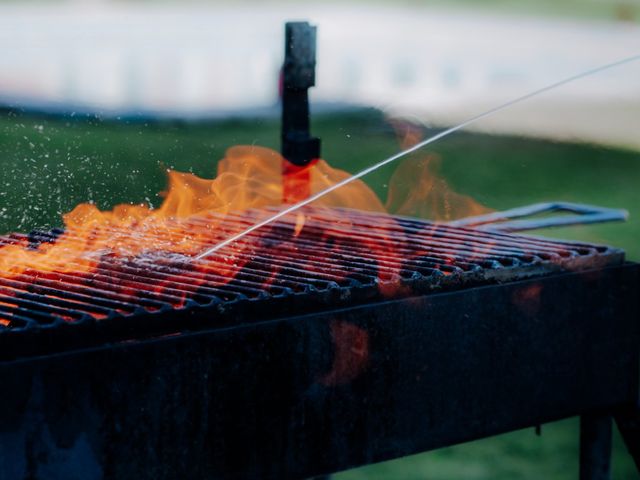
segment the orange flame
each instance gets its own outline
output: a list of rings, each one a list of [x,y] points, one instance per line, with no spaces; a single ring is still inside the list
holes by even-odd
[[[319,159],[304,167],[291,168],[277,152],[266,148],[251,146],[238,146],[228,150],[224,159],[219,162],[217,174],[214,179],[204,179],[188,173],[168,171],[168,186],[162,205],[156,210],[144,205],[121,204],[108,211],[100,211],[94,204],[84,203],[63,216],[65,230],[54,242],[33,246],[25,236],[0,243],[0,277],[16,277],[27,274],[64,282],[67,274],[84,276],[90,284],[106,283],[116,284],[120,292],[134,296],[143,286],[133,272],[125,281],[98,275],[101,267],[129,269],[143,261],[160,262],[170,272],[174,262],[183,263],[203,250],[273,213],[273,208],[323,190],[349,177],[350,173],[330,167],[324,160]],[[383,295],[396,294],[401,287],[402,248],[404,233],[390,216],[379,215],[377,236],[351,236],[348,232],[357,224],[354,216],[336,208],[346,208],[383,213],[389,210],[396,213],[446,220],[467,214],[483,213],[487,210],[469,199],[451,192],[433,172],[434,157],[427,157],[423,161],[402,164],[392,179],[386,208],[372,190],[359,179],[314,201],[314,207],[323,207],[324,227],[307,227],[307,216],[315,215],[314,210],[300,210],[293,221],[291,235],[302,242],[310,240],[305,235],[325,241],[325,252],[337,260],[363,249],[374,254],[380,290]],[[230,282],[258,247],[248,239],[229,246],[215,262],[197,262],[189,269],[187,285],[181,284],[181,289],[194,291],[212,275],[222,283]],[[162,273],[154,285],[155,291],[175,298],[176,305],[183,301],[171,275]],[[304,249],[290,242],[277,248],[292,249],[308,271],[321,270],[322,263],[313,258],[305,258]],[[232,225],[224,219],[240,214],[243,221]],[[347,267],[340,272],[329,272],[335,277],[349,275]],[[258,238],[269,235],[269,228],[257,232]],[[270,266],[273,279],[281,267]],[[413,131],[405,140],[418,141]],[[118,261],[118,267],[113,267],[114,258]]]
[[[386,207],[387,211],[399,215],[430,219],[444,222],[466,217],[488,213],[492,210],[482,205],[471,197],[457,193],[449,187],[448,183],[436,173],[440,164],[440,158],[434,154],[430,154],[419,160],[411,159],[400,164],[394,173],[390,181]]]
[[[212,232],[220,226],[226,214],[281,205],[283,198],[282,157],[273,150],[251,146],[238,146],[230,149],[224,159],[219,163],[217,176],[212,180],[200,178],[192,174],[168,171],[169,186],[163,204],[155,210],[143,205],[121,204],[109,211],[101,211],[93,204],[85,203],[63,216],[65,231],[54,243],[43,243],[35,249],[29,248],[27,240],[0,247],[0,272],[7,277],[18,275],[26,271],[86,273],[95,270],[105,254],[128,258],[151,252],[166,252],[192,256],[202,250],[203,246],[211,243]],[[318,200],[315,205],[327,207],[354,207],[364,210],[383,212],[384,208],[378,198],[363,182],[357,181]],[[312,165],[297,170],[294,174],[308,178],[310,192],[315,193],[349,176],[347,172],[333,169],[322,159]],[[206,228],[199,231],[187,230],[182,220],[205,215],[218,214],[213,219],[208,215]],[[304,220],[299,220],[301,229]]]
[[[435,221],[449,221],[461,218],[488,213],[492,210],[484,206],[472,198],[455,192],[438,173],[442,159],[437,154],[427,153],[420,159],[408,159],[402,162],[396,169],[390,180],[386,207],[386,211],[394,214],[429,219]],[[399,119],[394,119],[390,121],[399,139],[400,144],[403,149],[407,149],[415,145],[424,138],[424,132],[418,125]]]

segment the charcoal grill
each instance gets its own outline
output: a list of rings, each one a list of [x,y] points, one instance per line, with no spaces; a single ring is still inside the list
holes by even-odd
[[[26,355],[48,354],[68,349],[124,340],[133,332],[133,338],[209,327],[236,326],[249,320],[259,312],[260,320],[380,300],[460,289],[469,286],[524,279],[560,271],[575,271],[623,264],[624,252],[610,247],[506,235],[386,215],[336,209],[307,208],[303,210],[304,226],[297,234],[299,215],[291,215],[270,228],[267,233],[254,232],[232,249],[235,264],[242,266],[236,274],[230,273],[225,254],[193,263],[184,257],[162,252],[130,258],[114,256],[109,252],[100,258],[99,267],[89,273],[29,272],[0,280],[0,358],[9,360]],[[187,239],[203,249],[252,224],[256,215],[228,214],[223,216],[210,215],[173,222],[176,229],[187,232]],[[37,248],[39,242],[55,242],[59,232],[26,235],[16,234],[0,239],[0,245],[15,244]],[[112,228],[114,239],[133,235],[124,229]],[[165,234],[148,231],[143,236],[152,244],[155,237]],[[83,240],[67,233],[65,241],[81,245]],[[194,312],[206,311],[209,320],[195,319]]]
[[[638,391],[638,266],[624,263],[624,252],[614,248],[505,234],[363,212],[308,208],[301,230],[298,216],[286,217],[269,229],[244,240],[253,248],[238,251],[247,256],[232,282],[222,283],[213,268],[224,256],[213,256],[196,265],[158,255],[131,260],[105,255],[97,271],[83,275],[30,272],[0,282],[1,351],[0,378],[10,395],[1,397],[0,478],[216,478],[303,478],[577,415],[635,404]],[[222,220],[211,215],[180,221],[180,226],[209,245],[251,223],[254,215],[229,214],[216,229],[207,226]],[[7,236],[3,243],[55,241],[56,235]],[[399,256],[379,254],[392,245]]]
[[[581,414],[581,479],[608,478],[612,414],[616,418],[630,449],[638,459],[638,412],[640,333],[638,328],[640,269],[617,248],[503,233],[541,225],[513,218],[551,208],[591,215],[594,222],[619,217],[617,212],[554,203],[447,224],[349,210],[306,208],[242,239],[227,249],[200,261],[156,250],[131,258],[100,251],[98,267],[86,273],[29,271],[0,280],[0,378],[5,394],[0,396],[0,479],[128,479],[223,478],[300,479],[463,442]],[[289,87],[283,147],[297,166],[314,160],[320,142],[309,135],[304,117],[307,86],[313,85],[312,61],[303,68],[286,67],[309,78],[284,84]],[[212,214],[169,222],[203,249],[239,232],[270,211],[246,211],[220,217]],[[0,246],[14,244],[35,249],[46,243],[77,240],[72,232],[55,231],[0,237]],[[132,234],[113,227],[114,239]],[[307,31],[299,23],[287,35]],[[154,244],[154,231],[147,231],[145,241]]]

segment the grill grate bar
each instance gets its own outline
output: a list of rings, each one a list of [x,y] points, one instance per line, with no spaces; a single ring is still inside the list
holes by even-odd
[[[441,224],[434,224],[422,223],[422,228],[414,228],[404,229],[397,227],[392,229],[385,226],[375,225],[375,231],[371,232],[371,219],[368,225],[355,223],[348,228],[339,228],[331,219],[317,218],[312,219],[317,221],[323,232],[329,233],[348,238],[364,238],[389,243],[389,233],[398,234],[411,237],[412,241],[427,248],[439,248],[442,253],[454,255],[458,257],[460,253],[468,252],[477,253],[492,253],[486,249],[487,245],[494,247],[494,252],[502,253],[504,257],[511,255],[529,255],[533,245],[538,246],[538,251],[545,252],[561,256],[569,256],[573,254],[570,246],[565,250],[558,250],[558,244],[545,241],[537,241],[529,242],[528,238],[511,235],[497,241],[498,235],[491,236],[485,233],[463,228],[454,228]],[[282,229],[282,224],[286,224],[291,230],[294,223],[291,219],[285,218],[274,227]],[[238,230],[250,226],[253,222],[240,218]],[[205,219],[192,219],[189,221],[204,227],[209,224]],[[439,239],[446,241],[440,246],[433,242]],[[587,254],[594,251],[592,246],[589,251],[582,251],[578,254]],[[249,236],[257,237],[262,235],[255,232]],[[388,218],[378,214],[388,223]],[[314,232],[318,232],[319,228],[313,228]],[[305,225],[308,232],[311,228]],[[212,220],[219,221],[215,216]],[[232,231],[227,234],[238,232]],[[475,255],[476,259],[481,256]]]
[[[435,268],[439,265],[450,268],[449,261],[456,260],[456,266],[463,269],[484,268],[492,268],[513,265],[513,255],[521,255],[520,263],[530,263],[536,260],[533,256],[526,254],[524,250],[501,249],[496,246],[484,247],[480,245],[476,246],[467,242],[451,242],[457,246],[456,250],[416,238],[414,244],[422,246],[429,251],[429,260],[433,263]],[[373,235],[366,235],[357,231],[340,231],[330,228],[322,229],[316,227],[308,229],[307,234],[318,235],[324,232],[337,239],[349,240],[349,244],[361,240],[374,241],[378,246],[396,250],[394,259],[377,250],[375,255],[364,248],[359,248],[355,245],[350,245],[352,251],[357,250],[358,255],[350,255],[342,254],[341,258],[344,263],[348,262],[350,258],[360,265],[364,264],[363,260],[370,260],[378,265],[378,270],[385,260],[390,260],[392,268],[396,267],[398,255],[411,255],[415,256],[422,252],[417,249],[408,248],[399,243]],[[317,253],[321,255],[337,253],[304,237],[292,238],[292,232],[280,228],[277,233],[265,234],[261,236],[250,236],[248,240],[237,242],[242,246],[250,246],[258,239],[267,241],[295,243],[297,250],[286,262],[291,262],[300,257],[300,251]],[[210,245],[212,241],[206,241],[192,237],[193,244],[203,248]],[[158,233],[150,232],[147,237],[161,242],[165,239]],[[554,255],[538,255],[545,259],[564,256],[554,252]],[[114,235],[123,235],[123,230],[111,229],[110,233]],[[67,236],[69,240],[81,243],[81,239]],[[278,254],[281,258],[287,254],[280,249]],[[233,233],[219,227],[218,232]],[[207,263],[215,263],[215,259],[207,259]],[[410,258],[404,262],[411,262]],[[305,266],[309,264],[307,259]]]
[[[168,311],[180,307],[221,305],[226,307],[248,301],[272,302],[279,298],[326,298],[349,298],[358,292],[369,297],[380,289],[395,291],[402,285],[428,289],[491,278],[489,272],[509,276],[521,271],[549,272],[578,261],[621,253],[607,248],[577,243],[564,243],[536,238],[480,231],[411,219],[355,211],[309,208],[304,211],[303,224],[298,216],[289,216],[261,231],[248,235],[229,248],[228,256],[215,255],[194,263],[189,257],[161,250],[174,248],[167,240],[189,242],[192,249],[202,250],[251,225],[264,211],[232,213],[224,217],[213,213],[184,220],[170,220],[160,229],[144,231],[140,239],[158,251],[131,257],[116,255],[118,242],[138,241],[139,232],[133,235],[129,229],[110,227],[104,230],[113,240],[113,249],[95,253],[96,269],[83,273],[82,261],[69,262],[64,272],[26,271],[12,277],[0,278],[0,332],[35,326],[51,327],[60,324],[133,317],[139,314]],[[56,242],[63,236],[66,246],[87,249],[84,240],[69,232],[41,233],[31,235],[13,234],[0,238],[0,245],[16,244],[37,249],[39,242]]]

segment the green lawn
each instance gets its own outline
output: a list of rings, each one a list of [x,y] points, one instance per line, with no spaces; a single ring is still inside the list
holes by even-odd
[[[78,202],[92,200],[104,209],[120,202],[160,201],[156,193],[164,189],[166,168],[176,168],[211,177],[226,148],[235,144],[255,144],[274,147],[278,146],[278,120],[195,123],[121,123],[82,119],[59,120],[4,113],[0,118],[0,232],[58,225],[61,212],[69,211]],[[640,154],[636,152],[601,148],[596,146],[563,144],[509,137],[492,137],[474,134],[458,134],[432,146],[443,159],[441,172],[454,189],[478,199],[492,208],[503,209],[540,201],[564,200],[627,208],[632,213],[629,223],[584,227],[545,232],[546,234],[608,243],[625,248],[632,259],[640,259]],[[521,478],[574,479],[577,475],[577,422],[572,419],[543,427],[543,435],[538,437],[528,430],[339,474],[337,479],[488,479],[495,480]],[[313,129],[323,140],[324,157],[333,165],[353,172],[398,150],[398,143],[394,132],[379,113],[370,111],[315,119]],[[627,480],[638,477],[620,441],[615,439],[614,478]],[[392,168],[387,168],[366,179],[383,199]]]
[[[223,157],[227,147],[237,144],[254,144],[278,148],[278,120],[156,124],[103,122],[95,120],[71,119],[66,121],[4,114],[0,118],[0,232],[23,230],[60,224],[60,214],[69,210],[79,202],[90,200],[102,208],[109,208],[116,203],[149,201],[156,206],[161,199],[156,194],[165,187],[165,168],[174,168],[208,177],[214,176],[217,160]],[[640,153],[629,151],[608,149],[586,145],[572,145],[508,137],[495,137],[460,133],[436,143],[429,151],[438,153],[443,158],[442,173],[455,190],[468,194],[494,209],[503,209],[541,201],[562,200],[597,204],[628,209],[632,215],[628,223],[575,228],[545,232],[545,234],[608,243],[626,248],[631,258],[640,259],[639,235],[640,231]],[[323,156],[334,166],[353,172],[398,150],[395,133],[377,112],[361,112],[335,117],[318,117],[314,123],[314,132],[323,139]],[[368,176],[367,181],[384,200],[389,177],[395,165]]]
[[[640,20],[640,0],[489,0],[350,0],[350,3],[385,4],[397,6],[413,6],[438,7],[490,13],[511,14],[517,14],[584,19],[612,20],[619,19],[636,22]],[[169,3],[173,0],[145,0],[149,3]],[[214,0],[207,3],[218,3],[216,4],[232,3],[232,0]],[[322,3],[337,3],[344,5],[344,0],[326,0]],[[308,3],[318,4],[318,0],[304,0]],[[283,0],[270,0],[276,4],[282,4]],[[204,3],[205,0],[191,0],[195,3]],[[293,3],[300,3],[300,0],[284,0]],[[233,0],[233,5],[238,4],[238,0]],[[246,4],[256,0],[245,0]],[[129,0],[140,2],[144,0]]]
[[[579,446],[578,442],[579,424],[577,417],[543,426],[541,436],[536,436],[534,428],[510,433],[484,440],[477,441],[352,470],[334,476],[332,480],[516,480],[574,480],[578,478],[578,470]],[[632,480],[640,478],[636,472],[635,467],[622,442],[617,431],[615,431],[614,444],[613,473],[611,477],[615,480]]]
[[[478,11],[485,11],[489,13],[519,14],[562,17],[578,19],[589,19],[610,20],[623,19],[629,21],[638,21],[640,14],[640,2],[636,0],[521,0],[517,1],[509,0],[401,0],[404,4],[428,6],[438,6],[450,8],[472,9]],[[382,2],[388,2],[388,0],[378,0]]]
[[[636,0],[491,0],[351,0],[345,3],[376,3],[380,4],[441,7],[449,9],[459,9],[514,14],[527,14],[576,18],[599,19],[615,19],[640,20],[640,2]],[[192,3],[199,4],[220,5],[231,4],[235,5],[256,3],[256,0],[187,0]],[[126,0],[131,3],[146,4],[164,4],[177,3],[177,0]],[[317,0],[304,0],[303,3],[316,4],[337,3],[344,5],[344,0],[325,0],[321,3]],[[287,2],[301,4],[300,0],[263,0],[262,4],[269,2],[280,5]],[[16,2],[18,0],[0,0],[7,3]]]
[[[333,3],[343,6],[347,3],[355,4],[364,3],[370,4],[391,5],[398,7],[408,6],[413,7],[433,7],[451,10],[460,10],[466,12],[477,12],[491,14],[519,15],[564,18],[578,20],[620,20],[636,23],[640,22],[640,0],[477,0],[350,0],[346,2],[342,0],[325,0],[321,2],[316,0],[272,0],[264,0],[259,4],[272,3],[278,5],[287,3],[321,5]],[[197,4],[220,5],[226,6],[256,3],[257,0],[120,0],[123,2],[152,5],[157,4],[188,3]],[[22,4],[26,2],[37,4],[44,3],[39,0],[0,0],[0,4]],[[50,0],[46,3],[56,4],[63,4],[67,0]]]

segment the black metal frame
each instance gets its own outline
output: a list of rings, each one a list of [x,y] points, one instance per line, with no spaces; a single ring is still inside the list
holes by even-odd
[[[640,266],[629,265],[421,296],[238,326],[132,342],[0,364],[0,381],[8,394],[0,396],[0,478],[46,478],[50,476],[115,479],[232,478],[304,478],[459,443],[575,415],[586,415],[582,453],[582,478],[603,478],[601,464],[606,463],[608,426],[597,416],[637,405],[639,368],[638,293]],[[206,316],[205,310],[194,310],[194,315]]]

